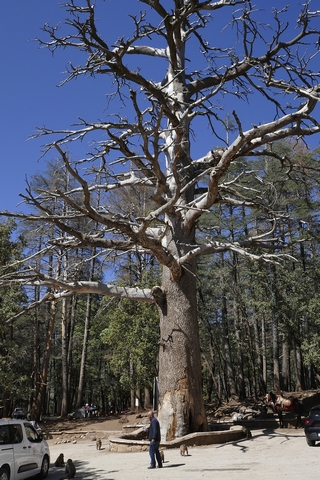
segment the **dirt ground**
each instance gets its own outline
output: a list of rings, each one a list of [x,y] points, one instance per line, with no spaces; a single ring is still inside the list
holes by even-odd
[[[49,445],[66,444],[64,443],[82,444],[90,442],[95,445],[96,439],[101,438],[102,442],[107,441],[110,436],[116,436],[123,431],[123,427],[130,426],[144,425],[149,423],[147,413],[139,414],[132,413],[130,414],[111,416],[106,416],[68,420],[62,420],[59,418],[49,418],[40,423],[41,428]]]
[[[91,442],[95,445],[96,438],[100,438],[106,442],[110,436],[116,436],[125,430],[129,426],[146,425],[150,422],[147,417],[147,412],[137,413],[131,412],[126,414],[67,420],[62,420],[59,418],[46,418],[40,425],[49,445],[68,443],[79,444]],[[261,412],[265,407],[263,398],[257,401],[248,399],[244,402],[240,402],[232,400],[217,407],[210,405],[207,406],[207,417],[209,422],[217,422],[230,421],[234,412],[246,412],[244,411]],[[283,393],[286,398],[291,395],[302,400],[306,415],[312,406],[320,403],[320,390],[308,390],[310,391]]]
[[[164,450],[165,458],[163,469],[148,470],[149,459],[147,451],[120,453],[109,451],[109,437],[119,435],[125,426],[148,424],[147,412],[140,415],[134,413],[116,416],[68,420],[62,421],[58,418],[44,419],[41,426],[50,447],[51,463],[48,480],[60,480],[65,470],[54,466],[54,462],[60,453],[64,453],[65,459],[72,458],[77,466],[76,480],[123,480],[127,478],[131,480],[173,480],[196,480],[204,478],[215,478],[219,480],[246,480],[250,477],[256,480],[267,480],[271,477],[278,476],[292,480],[313,477],[318,468],[317,454],[320,442],[314,447],[309,447],[306,442],[303,428],[298,429],[290,428],[279,429],[265,428],[253,430],[251,438],[225,444],[200,447],[190,446],[187,457],[181,457],[178,448]],[[209,420],[229,421],[234,412],[244,411],[244,409],[260,409],[261,403],[247,401],[243,403],[233,401],[217,408],[211,406],[207,408]],[[303,400],[306,412],[315,404],[320,404],[320,390],[294,395]],[[96,449],[96,438],[102,438],[102,450]]]

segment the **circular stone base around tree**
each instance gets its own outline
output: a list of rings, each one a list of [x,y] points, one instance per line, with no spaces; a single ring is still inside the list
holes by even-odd
[[[166,442],[161,442],[160,448],[163,449],[179,448],[182,443],[188,446],[201,446],[215,444],[220,444],[238,441],[251,436],[250,432],[245,427],[239,426],[231,426],[229,430],[192,433],[174,440]],[[120,437],[109,437],[110,447],[110,451],[115,452],[128,452],[147,451],[149,448],[149,441],[141,438],[146,436],[146,433],[142,427],[130,433],[121,435]]]

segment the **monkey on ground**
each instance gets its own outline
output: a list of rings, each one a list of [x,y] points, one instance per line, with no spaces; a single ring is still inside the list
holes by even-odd
[[[160,450],[160,455],[162,463],[164,463],[164,451],[162,450]]]
[[[57,467],[64,467],[65,465],[64,459],[64,455],[65,454],[61,453],[60,454],[57,458],[54,464],[56,468]]]
[[[180,447],[180,455],[183,456],[188,455],[188,450],[187,445],[183,444]]]
[[[96,441],[96,448],[97,450],[101,450],[102,442],[100,438],[99,437]]]
[[[74,478],[76,473],[76,469],[72,459],[68,459],[66,464],[65,471],[65,475],[59,479],[61,480]]]

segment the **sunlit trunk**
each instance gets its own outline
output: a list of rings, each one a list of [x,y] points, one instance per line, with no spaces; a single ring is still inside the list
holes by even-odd
[[[162,440],[170,440],[194,432],[207,430],[207,423],[202,394],[202,379],[197,312],[195,266],[193,261],[188,266],[184,271],[180,281],[176,282],[171,279],[169,269],[164,269],[162,288],[166,296],[166,303],[161,313],[160,328],[159,377],[159,418],[162,429]]]

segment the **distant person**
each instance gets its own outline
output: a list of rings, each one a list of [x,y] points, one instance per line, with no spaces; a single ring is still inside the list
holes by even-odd
[[[158,421],[154,416],[154,412],[149,410],[148,416],[150,423],[148,430],[148,436],[150,443],[149,449],[150,461],[150,465],[148,469],[156,468],[156,459],[157,461],[159,469],[163,467],[159,449],[161,437],[160,430],[160,425]]]

